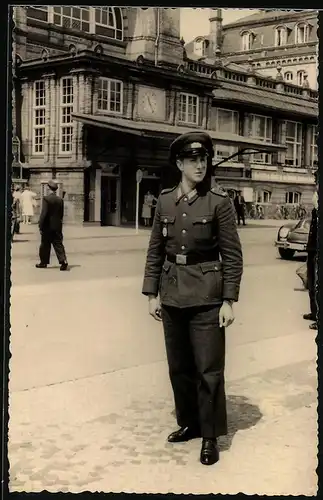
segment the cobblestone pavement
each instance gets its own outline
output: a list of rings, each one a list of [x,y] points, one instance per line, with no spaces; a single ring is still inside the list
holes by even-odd
[[[65,415],[50,408],[45,412],[41,405],[45,389],[34,390],[34,421],[28,421],[24,412],[14,413],[9,439],[9,453],[11,464],[10,491],[112,491],[164,493],[236,493],[240,491],[250,494],[287,495],[316,494],[316,402],[316,381],[315,362],[301,362],[227,384],[229,429],[228,436],[220,438],[221,460],[216,466],[209,468],[201,466],[198,462],[200,439],[185,444],[171,445],[166,442],[166,435],[176,427],[171,396],[164,383],[167,368],[163,364],[155,366],[151,377],[152,367],[142,367],[71,384],[63,393],[57,385],[46,389],[54,406],[56,397],[60,399],[57,407],[73,405],[73,398],[83,398],[83,404],[93,404],[94,408],[73,421],[70,408]],[[102,384],[105,388],[106,398],[98,410],[94,395],[102,392]],[[123,384],[127,386],[128,394],[124,402],[116,395]],[[26,392],[12,399],[23,403]],[[147,380],[148,374],[152,383],[147,387]]]

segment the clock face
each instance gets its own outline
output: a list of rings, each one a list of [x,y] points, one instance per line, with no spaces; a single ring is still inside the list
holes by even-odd
[[[158,102],[156,94],[152,91],[146,91],[143,96],[141,104],[145,113],[152,114],[152,115],[156,113],[158,105]]]
[[[138,103],[138,115],[144,118],[152,118],[158,120],[164,120],[166,111],[165,91],[162,89],[157,89],[145,87],[144,86],[139,88]]]

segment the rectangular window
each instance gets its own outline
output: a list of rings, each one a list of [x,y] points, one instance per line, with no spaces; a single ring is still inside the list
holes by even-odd
[[[286,192],[285,197],[285,203],[288,204],[300,204],[301,200],[301,193],[295,192]]]
[[[288,166],[294,166],[298,167],[301,166],[302,142],[302,124],[298,122],[286,121],[286,145],[287,147],[285,163]]]
[[[272,119],[273,118],[254,114],[250,116],[250,135],[252,138],[263,142],[272,143],[273,133]],[[272,160],[272,155],[267,153],[257,153],[252,155],[252,162],[257,163],[270,164]]]
[[[61,90],[60,113],[60,153],[64,154],[72,152],[73,142],[73,127],[72,118],[74,97],[73,92],[73,79],[70,77],[65,77],[61,79]]]
[[[318,134],[318,130],[316,125],[311,125],[310,128],[311,133],[310,152],[310,166],[313,167],[317,167],[318,165],[318,148],[317,144]]]
[[[123,82],[118,80],[111,79],[105,78],[99,78],[98,83],[98,110],[121,114],[123,111]]]
[[[40,193],[41,199],[45,198],[43,197],[49,195],[51,191],[50,190],[47,184],[47,181],[41,183],[41,188]],[[58,186],[57,195],[61,197],[62,195],[63,189],[63,185],[61,182],[57,182],[56,178],[55,181],[56,182]]]
[[[198,112],[199,100],[198,96],[190,94],[184,93],[180,93],[179,108],[179,121],[184,123],[191,124],[198,124]]]
[[[70,29],[79,31],[90,32],[90,7],[64,6],[53,6],[53,18],[54,24]]]
[[[45,144],[45,136],[46,114],[46,94],[45,81],[40,80],[34,82],[33,91],[33,154],[44,154]]]
[[[239,135],[239,113],[236,111],[229,110],[221,108],[216,108],[216,130],[220,132]]]
[[[48,23],[48,6],[34,5],[27,7],[27,19],[32,19]]]
[[[271,195],[272,193],[268,191],[257,191],[256,194],[256,203],[266,204],[270,203],[271,199]]]

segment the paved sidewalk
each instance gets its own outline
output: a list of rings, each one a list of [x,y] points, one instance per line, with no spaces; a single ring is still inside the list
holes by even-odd
[[[195,440],[185,444],[171,445],[166,442],[167,433],[176,427],[171,390],[168,377],[161,327],[148,316],[146,299],[140,295],[141,277],[67,283],[64,287],[57,284],[49,284],[13,287],[11,300],[15,313],[12,319],[9,441],[10,491],[88,491],[152,493],[202,493],[288,495],[315,495],[317,490],[317,420],[316,407],[317,393],[315,332],[310,331],[300,312],[307,310],[307,294],[293,292],[297,279],[293,272],[293,264],[279,266],[279,273],[274,266],[246,267],[240,302],[236,306],[237,320],[227,332],[227,363],[226,372],[228,403],[229,435],[220,439],[221,461],[213,467],[204,467],[199,462],[200,440]]]

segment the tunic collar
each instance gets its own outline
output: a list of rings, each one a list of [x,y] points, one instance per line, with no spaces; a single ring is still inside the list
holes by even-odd
[[[188,203],[191,203],[197,198],[198,194],[196,189],[195,188],[188,193],[186,195],[184,192],[181,183],[180,183],[176,191],[176,203],[179,203],[184,197],[187,198]]]

